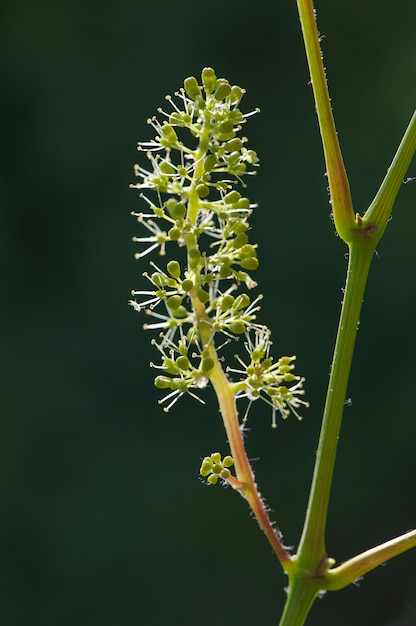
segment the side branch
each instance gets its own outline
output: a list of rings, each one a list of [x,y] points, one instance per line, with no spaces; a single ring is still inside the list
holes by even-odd
[[[297,0],[299,14],[314,96],[324,153],[335,225],[338,233],[347,244],[350,240],[350,231],[356,226],[349,184],[343,160],[333,116],[319,41],[314,8],[312,0]]]
[[[364,552],[350,559],[341,565],[330,570],[327,574],[327,584],[326,589],[331,590],[335,590],[342,589],[378,566],[398,555],[412,548],[416,547],[416,530],[412,530],[396,538],[379,545]]]

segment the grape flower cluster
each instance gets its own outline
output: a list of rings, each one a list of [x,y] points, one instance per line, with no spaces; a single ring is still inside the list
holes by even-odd
[[[171,259],[164,265],[150,262],[150,271],[143,274],[147,281],[147,289],[133,291],[130,303],[136,311],[144,311],[150,319],[144,328],[155,331],[158,337],[153,340],[161,361],[150,364],[159,371],[154,384],[166,393],[161,400],[167,411],[185,393],[203,402],[198,391],[207,386],[215,367],[222,367],[216,354],[223,344],[243,337],[247,357],[236,356],[238,368],[227,367],[227,373],[236,399],[245,398],[247,403],[244,420],[253,401],[261,398],[272,408],[272,425],[276,426],[276,413],[286,418],[291,411],[298,416],[298,407],[308,405],[303,399],[303,379],[293,373],[295,357],[283,357],[274,362],[270,354],[271,342],[269,329],[257,321],[261,297],[249,294],[256,284],[251,275],[258,267],[257,245],[249,240],[249,218],[256,207],[244,194],[244,177],[254,173],[258,163],[257,153],[247,147],[247,139],[239,134],[247,119],[257,111],[243,114],[239,107],[244,90],[215,75],[213,68],[204,68],[200,85],[195,77],[189,77],[174,98],[166,96],[170,111],[158,110],[159,116],[147,120],[155,134],[153,139],[138,144],[138,150],[146,154],[147,166],[135,165],[135,173],[140,182],[130,186],[138,191],[147,208],[142,212],[134,213],[142,232],[132,240],[139,244],[138,259],[156,252]],[[205,469],[214,481],[226,467],[217,474],[215,460],[213,474],[206,459]]]

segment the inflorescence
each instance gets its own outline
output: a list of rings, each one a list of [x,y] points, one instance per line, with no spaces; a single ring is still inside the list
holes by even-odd
[[[132,239],[141,246],[135,258],[141,258],[157,250],[162,257],[169,253],[171,260],[162,268],[151,262],[151,271],[143,274],[149,284],[147,289],[132,292],[134,299],[129,302],[138,311],[144,310],[150,319],[144,328],[160,332],[159,338],[153,342],[160,354],[160,364],[150,364],[161,372],[155,379],[155,386],[167,392],[161,401],[167,410],[185,393],[203,402],[197,391],[207,386],[214,367],[220,365],[216,354],[221,345],[243,336],[247,357],[236,356],[239,369],[228,367],[227,372],[239,379],[231,383],[236,399],[245,398],[248,403],[243,422],[254,400],[261,398],[272,407],[272,425],[276,426],[276,412],[285,417],[291,412],[298,416],[298,408],[308,404],[301,399],[303,379],[292,373],[294,357],[282,357],[275,363],[270,355],[270,330],[256,321],[261,295],[253,298],[246,292],[257,286],[250,274],[258,268],[257,245],[249,241],[249,219],[256,206],[237,189],[245,190],[244,176],[254,174],[259,161],[256,152],[246,147],[247,139],[239,135],[248,117],[257,112],[243,114],[238,107],[244,91],[223,79],[217,79],[213,69],[205,68],[201,74],[202,86],[193,76],[186,79],[176,98],[166,97],[172,112],[158,111],[163,121],[154,117],[148,120],[155,132],[153,140],[138,143],[138,150],[146,152],[148,168],[136,164],[134,173],[141,181],[131,187],[140,190],[140,196],[147,204],[147,212],[133,213],[145,233]],[[215,482],[216,470],[207,472]],[[225,465],[221,471],[229,472]]]

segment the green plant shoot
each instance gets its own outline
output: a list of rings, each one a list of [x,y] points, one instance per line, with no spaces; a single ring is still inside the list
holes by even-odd
[[[155,385],[162,393],[159,403],[169,412],[184,394],[204,403],[204,389],[210,384],[215,391],[229,446],[223,458],[220,452],[209,453],[201,462],[200,474],[209,485],[228,484],[245,498],[289,579],[289,590],[280,626],[303,626],[316,598],[323,593],[343,588],[382,563],[416,545],[416,531],[409,532],[355,556],[338,566],[326,550],[326,520],[339,434],[364,291],[374,251],[385,231],[397,193],[416,149],[416,117],[415,113],[383,182],[368,210],[362,215],[355,213],[328,95],[312,0],[297,0],[322,140],[335,227],[349,251],[347,277],[311,489],[302,535],[296,552],[292,554],[283,544],[257,488],[244,445],[244,430],[251,406],[259,400],[269,407],[273,428],[279,419],[294,415],[299,420],[309,403],[304,398],[304,378],[295,372],[295,355],[273,356],[270,330],[259,317],[261,298],[253,276],[258,266],[257,244],[250,239],[250,220],[255,216],[256,204],[246,196],[246,179],[255,173],[260,161],[242,132],[253,111],[246,113],[240,107],[245,90],[216,75],[212,68],[204,67],[200,78],[188,77],[174,97],[167,96],[167,111],[159,108],[157,116],[148,120],[155,136],[137,146],[144,158],[134,169],[139,183],[130,186],[139,191],[143,209],[135,214],[141,233],[133,239],[139,246],[136,259],[158,254],[161,260],[148,262],[150,269],[143,274],[148,287],[133,291],[132,307],[150,318],[144,327],[154,333],[152,341],[159,361],[151,364],[156,371]],[[226,343],[237,347],[233,362],[225,364],[221,351]]]

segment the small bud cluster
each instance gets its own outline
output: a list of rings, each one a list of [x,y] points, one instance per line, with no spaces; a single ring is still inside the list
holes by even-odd
[[[261,296],[251,297],[247,292],[257,285],[250,274],[258,268],[257,245],[249,241],[249,219],[255,206],[237,188],[244,189],[243,177],[254,172],[258,162],[257,153],[246,147],[247,139],[239,135],[246,120],[253,113],[243,114],[238,107],[244,90],[216,76],[212,68],[202,70],[200,85],[195,77],[188,77],[175,98],[166,96],[172,112],[159,111],[162,121],[154,117],[148,120],[156,135],[148,142],[139,143],[138,149],[145,152],[149,163],[149,169],[136,164],[135,172],[141,182],[131,186],[139,191],[148,208],[146,212],[133,213],[146,233],[133,239],[141,246],[136,259],[157,251],[163,256],[172,248],[171,260],[162,268],[151,262],[152,271],[144,274],[150,288],[131,292],[135,299],[129,303],[138,311],[144,310],[151,319],[145,328],[160,332],[160,340],[154,342],[161,356],[161,364],[152,366],[162,370],[155,380],[156,387],[168,391],[162,401],[167,411],[185,392],[200,400],[195,391],[206,386],[216,361],[216,346],[245,335],[250,358],[248,366],[238,360],[245,370],[230,370],[240,373],[240,379],[235,385],[235,396],[252,400],[261,397],[284,416],[299,405],[303,380],[291,373],[293,357],[281,359],[274,365],[269,355],[269,330],[255,321]]]
[[[250,401],[243,421],[246,421],[248,412],[252,402],[260,398],[272,407],[272,427],[276,428],[276,411],[285,419],[292,412],[301,420],[297,410],[301,405],[306,407],[310,405],[299,397],[305,392],[302,388],[304,379],[293,374],[295,356],[287,357],[281,357],[275,364],[270,354],[271,342],[269,329],[265,327],[254,333],[254,342],[251,335],[247,335],[247,340],[245,347],[249,355],[249,362],[245,363],[238,354],[235,357],[243,369],[227,368],[227,371],[237,373],[242,377],[240,383],[236,383],[235,388],[238,389],[235,398],[246,398]]]
[[[207,478],[208,483],[212,484],[216,484],[221,477],[224,481],[230,478],[231,474],[229,468],[234,465],[234,461],[231,456],[227,456],[222,460],[219,452],[215,452],[210,456],[203,459],[200,469],[200,475]]]

